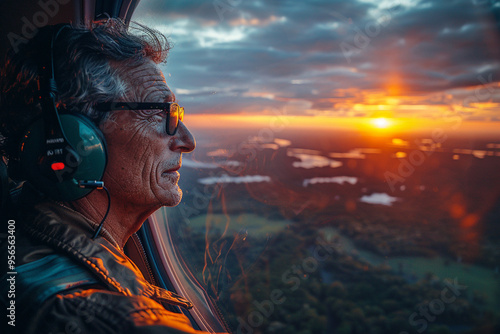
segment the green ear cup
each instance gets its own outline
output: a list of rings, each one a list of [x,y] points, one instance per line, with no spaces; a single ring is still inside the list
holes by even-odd
[[[80,157],[80,162],[70,161],[66,161],[65,164],[76,171],[72,179],[60,182],[55,182],[44,176],[40,169],[39,160],[42,155],[44,146],[43,141],[45,137],[44,132],[44,122],[42,118],[32,124],[22,140],[20,150],[20,165],[27,180],[36,188],[54,200],[65,201],[71,201],[84,197],[94,189],[83,189],[78,186],[78,181],[83,180],[102,180],[107,161],[107,153],[104,138],[101,132],[90,120],[83,116],[70,114],[61,114],[60,117],[62,128],[68,141],[73,147]]]

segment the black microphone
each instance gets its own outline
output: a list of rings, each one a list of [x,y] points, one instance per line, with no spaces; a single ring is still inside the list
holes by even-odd
[[[80,180],[79,182],[78,180],[78,185],[80,188],[95,189],[103,189],[104,187],[104,183],[103,181],[89,180]]]

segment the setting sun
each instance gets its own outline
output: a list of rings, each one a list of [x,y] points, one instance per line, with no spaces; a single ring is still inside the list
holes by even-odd
[[[372,120],[372,124],[377,128],[381,129],[385,129],[389,127],[391,124],[390,120],[384,117],[379,117],[381,118],[376,118]]]

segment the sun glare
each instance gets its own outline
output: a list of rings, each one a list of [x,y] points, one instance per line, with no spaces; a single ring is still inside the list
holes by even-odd
[[[384,117],[380,117],[372,120],[372,124],[377,128],[381,129],[385,129],[389,127],[391,124],[390,120]]]

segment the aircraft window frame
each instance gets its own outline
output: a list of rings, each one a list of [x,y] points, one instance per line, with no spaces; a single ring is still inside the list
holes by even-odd
[[[151,265],[155,277],[163,288],[174,292],[189,300],[194,306],[191,310],[182,310],[190,319],[195,324],[202,330],[213,333],[226,331],[231,332],[228,325],[218,309],[206,292],[183,263],[175,242],[172,239],[172,233],[171,228],[166,212],[167,208],[161,208],[149,217],[143,225],[140,231],[139,235]]]

